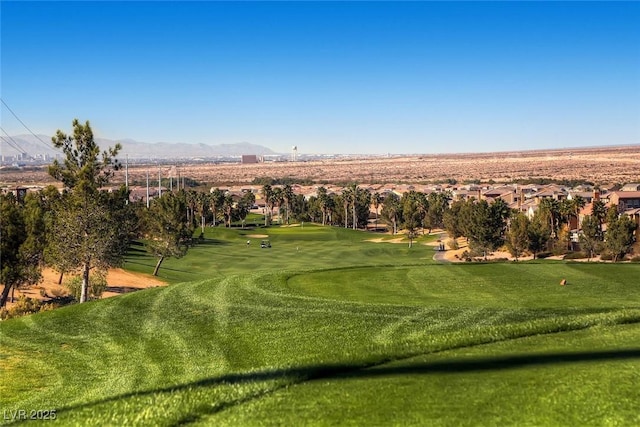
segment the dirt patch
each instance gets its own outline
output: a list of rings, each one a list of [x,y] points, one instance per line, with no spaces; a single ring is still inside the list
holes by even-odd
[[[260,234],[252,234],[245,236],[249,238],[262,239],[270,237],[268,235]]]
[[[107,277],[108,289],[103,293],[102,298],[107,298],[147,288],[167,285],[152,275],[129,272],[118,268],[109,270]],[[68,295],[68,291],[66,287],[62,285],[58,285],[60,274],[51,269],[47,268],[42,271],[43,279],[40,284],[28,288],[15,290],[15,298],[17,299],[22,295],[42,301],[46,301],[54,297],[59,296]],[[7,302],[7,309],[14,304]]]
[[[614,182],[636,182],[640,165],[640,145],[624,146],[484,153],[452,154],[427,154],[410,156],[372,157],[314,160],[306,162],[268,162],[246,165],[235,163],[182,164],[180,168],[183,175],[202,182],[211,182],[211,177],[216,176],[219,183],[247,184],[261,177],[277,178],[292,177],[321,181],[342,182],[370,182],[375,177],[376,181],[397,182],[421,182],[454,179],[460,182],[471,179],[487,180],[492,179],[497,182],[512,182],[517,179],[528,179],[540,177],[563,179],[573,179],[584,176],[587,170],[591,181],[603,183]],[[44,185],[56,182],[48,175],[46,167],[36,169],[3,171],[2,182],[8,185]],[[130,165],[127,171],[129,180],[145,182],[148,165]],[[115,185],[125,182],[125,170],[119,170],[111,183]],[[168,173],[169,166],[165,165],[163,173]]]
[[[378,243],[394,243],[392,244],[406,243],[405,239],[402,237],[398,237],[400,238],[390,239],[379,238],[371,239],[366,239],[365,241],[369,242]]]
[[[447,249],[444,253],[444,259],[450,262],[462,262],[466,261],[462,257],[463,253],[468,250],[468,246],[467,242],[465,238],[458,238],[457,241],[458,247],[459,249],[455,250]],[[511,260],[515,260],[509,252],[501,251],[494,251],[487,255],[486,260],[506,259]],[[519,260],[528,260],[534,258],[530,255],[528,256],[523,256],[519,257]],[[447,239],[445,239],[445,244],[447,243]]]
[[[459,249],[455,250],[447,249],[443,254],[444,260],[451,262],[465,262],[461,255],[469,249],[465,238],[459,238],[457,241]],[[511,261],[515,261],[515,258],[508,251],[494,251],[487,255],[487,260],[505,259]],[[602,261],[599,255],[588,260],[587,258],[573,259],[570,261],[577,262],[598,262]],[[521,256],[517,259],[520,261],[533,260],[533,254],[527,254],[529,255]],[[561,255],[556,256],[550,256],[543,259],[548,260],[563,260],[565,256]],[[473,257],[476,259],[483,258],[481,257]]]

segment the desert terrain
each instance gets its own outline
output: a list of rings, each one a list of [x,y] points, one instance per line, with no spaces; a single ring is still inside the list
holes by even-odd
[[[350,182],[367,183],[423,183],[443,181],[453,179],[459,182],[474,180],[485,182],[492,180],[497,183],[523,179],[545,178],[562,179],[582,179],[600,184],[623,182],[640,181],[640,145],[626,146],[534,151],[520,151],[472,154],[455,154],[349,158],[303,162],[269,162],[254,164],[226,163],[182,163],[177,166],[168,159],[160,167],[163,178],[168,178],[172,169],[175,178],[178,174],[208,186],[239,184],[247,184],[260,177],[309,179],[315,182],[340,183]],[[48,175],[46,167],[27,170],[4,170],[0,172],[0,186],[22,185],[39,185],[55,183]],[[128,165],[129,183],[143,185],[149,169],[151,182],[157,182],[158,165]],[[116,173],[112,183],[116,184],[125,182],[124,169]]]

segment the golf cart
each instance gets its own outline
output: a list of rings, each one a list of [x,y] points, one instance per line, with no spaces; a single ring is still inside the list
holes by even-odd
[[[269,240],[262,240],[261,243],[260,247],[263,248],[271,248],[271,244]]]

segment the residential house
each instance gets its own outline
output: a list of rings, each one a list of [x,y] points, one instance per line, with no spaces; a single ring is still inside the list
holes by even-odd
[[[494,188],[488,189],[481,193],[481,198],[485,200],[490,201],[500,198],[508,204],[510,204],[516,201],[520,195],[517,193],[517,189],[512,186],[502,186]]]
[[[640,183],[627,183],[619,190],[621,191],[640,191]]]
[[[640,191],[614,191],[609,194],[608,201],[609,206],[613,205],[617,205],[618,209],[620,213],[630,209],[640,208]]]
[[[567,198],[568,194],[566,189],[557,185],[552,184],[544,187],[540,189],[536,192],[529,196],[539,201],[545,198],[551,198],[559,201]]]
[[[592,191],[569,191],[567,197],[568,200],[572,200],[576,198],[576,197],[580,197],[584,200],[586,204],[592,203],[594,200],[598,200],[601,194],[596,190]]]

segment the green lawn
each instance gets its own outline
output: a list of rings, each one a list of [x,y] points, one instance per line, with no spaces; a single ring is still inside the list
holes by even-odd
[[[376,243],[365,241],[384,236],[334,227],[324,227],[308,224],[302,226],[260,228],[243,230],[239,228],[227,229],[220,227],[206,229],[204,241],[189,251],[188,255],[181,259],[168,259],[164,261],[159,273],[160,278],[170,283],[219,277],[224,277],[230,274],[288,270],[304,270],[328,268],[378,265],[417,264],[433,263],[433,248],[416,243],[410,250],[407,243],[402,244]],[[148,273],[152,273],[157,259],[143,253],[140,247],[127,260],[125,267],[130,270]],[[419,243],[434,241],[437,237],[432,235],[419,237]],[[265,239],[270,241],[273,246],[269,249],[260,249],[260,242]],[[247,240],[251,240],[250,246],[246,245]]]
[[[159,272],[171,285],[0,323],[0,406],[6,411],[56,409],[57,421],[65,425],[339,425],[639,425],[640,389],[640,264],[526,263],[439,265],[432,262],[433,250],[428,246],[365,242],[372,236],[358,231],[307,226],[249,230],[207,229],[206,239],[181,260],[168,260]],[[149,272],[155,260],[133,250],[126,268]],[[268,234],[273,248],[260,250],[257,237],[248,248],[245,243],[249,234]],[[564,277],[569,285],[558,285]]]

